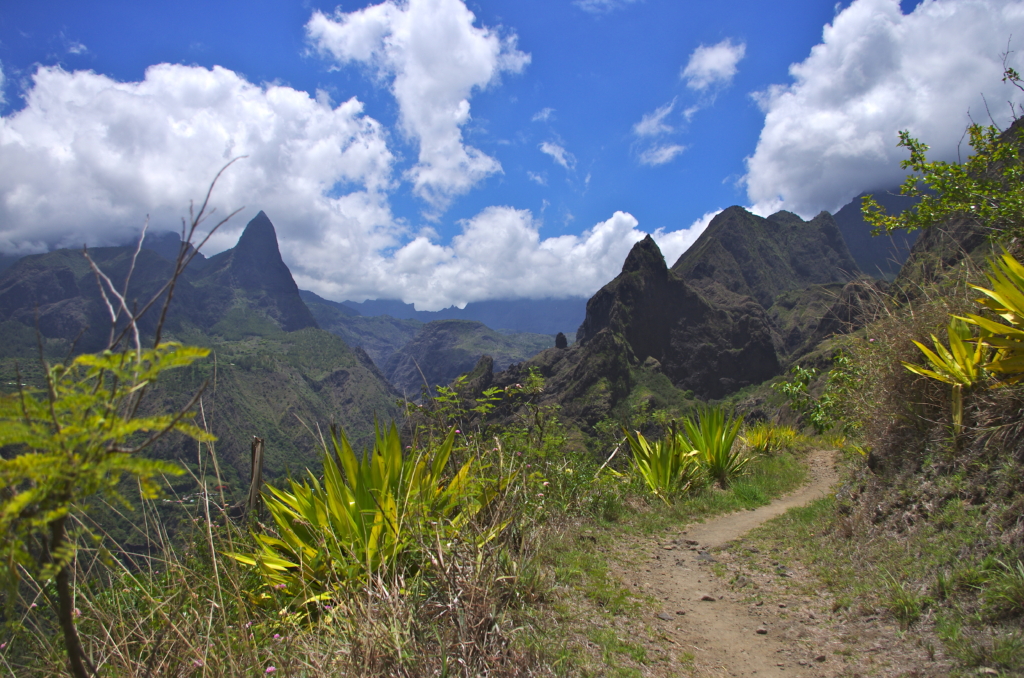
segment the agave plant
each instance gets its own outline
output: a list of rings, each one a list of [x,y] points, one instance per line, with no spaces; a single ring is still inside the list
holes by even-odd
[[[991,272],[986,274],[992,288],[975,285],[970,286],[986,295],[977,301],[1003,320],[1003,323],[977,315],[970,315],[963,320],[980,327],[985,344],[997,350],[992,361],[983,366],[988,370],[1002,376],[1001,385],[1018,383],[1024,376],[1024,266],[1005,250],[1001,257],[990,260]]]
[[[377,427],[374,449],[358,460],[341,428],[331,427],[330,448],[324,443],[324,477],[322,482],[310,472],[308,480],[301,483],[289,478],[290,490],[269,486],[264,500],[276,526],[276,535],[257,534],[258,551],[251,554],[229,553],[236,561],[258,569],[270,586],[283,591],[302,604],[336,598],[350,584],[385,569],[399,569],[409,573],[419,570],[425,560],[421,548],[423,544],[445,544],[462,534],[471,516],[490,503],[504,485],[499,482],[486,483],[473,474],[474,458],[470,458],[446,483],[443,477],[456,436],[454,428],[434,451],[405,456],[394,424],[383,431]],[[492,538],[506,525],[498,525],[476,539],[484,542]]]
[[[970,328],[964,318],[954,317],[950,320],[947,330],[949,345],[948,350],[935,335],[931,335],[935,351],[930,350],[920,342],[913,341],[929,361],[932,370],[913,363],[903,362],[904,367],[914,373],[941,381],[952,385],[951,404],[954,429],[957,434],[963,429],[963,391],[972,387],[984,378],[983,364],[989,352],[987,346],[989,339],[981,340],[973,339]]]
[[[727,488],[730,481],[743,473],[751,458],[745,457],[739,449],[734,449],[734,444],[743,422],[743,417],[732,418],[722,407],[702,406],[695,417],[686,416],[683,421],[684,430],[677,434],[678,444],[699,452],[698,458],[710,478],[716,480],[723,489]]]
[[[635,436],[625,432],[632,452],[632,464],[634,471],[640,475],[653,493],[668,504],[672,495],[679,494],[700,481],[701,469],[697,459],[698,452],[687,446],[681,446],[679,437],[671,434],[661,440],[650,442],[640,433],[636,432]]]

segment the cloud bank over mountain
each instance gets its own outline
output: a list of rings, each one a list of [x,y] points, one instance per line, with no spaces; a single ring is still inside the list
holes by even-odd
[[[0,119],[0,251],[25,253],[65,246],[121,244],[134,237],[148,213],[154,229],[177,228],[190,199],[201,199],[212,176],[231,158],[246,155],[224,174],[213,196],[219,215],[245,205],[245,211],[210,241],[210,253],[232,246],[242,226],[259,208],[266,211],[277,227],[284,255],[300,285],[334,299],[400,298],[426,311],[490,298],[589,295],[615,275],[633,243],[645,236],[632,216],[619,211],[581,234],[541,238],[542,223],[530,211],[495,205],[460,223],[462,230],[449,244],[439,243],[430,228],[415,233],[392,216],[388,194],[396,186],[395,161],[381,123],[366,115],[356,98],[338,104],[283,86],[256,86],[228,69],[162,64],[148,68],[144,81],[124,83],[91,72],[41,68],[36,72],[23,109]],[[671,252],[689,238],[687,231],[659,234]]]
[[[747,160],[746,188],[750,202],[763,214],[781,207],[808,217],[823,209],[833,211],[864,190],[883,189],[899,184],[905,175],[898,163],[907,157],[905,149],[896,148],[898,130],[906,129],[931,146],[934,159],[956,160],[957,145],[971,120],[988,125],[990,113],[1001,126],[1011,118],[1005,101],[1023,102],[1022,93],[1002,83],[1002,52],[1019,46],[1024,38],[1024,3],[1007,0],[926,0],[904,16],[898,0],[855,0],[824,27],[822,42],[814,47],[807,59],[790,67],[793,84],[776,85],[754,95],[765,113],[765,123],[754,154]],[[1012,54],[1009,63],[1020,68],[1019,54]]]

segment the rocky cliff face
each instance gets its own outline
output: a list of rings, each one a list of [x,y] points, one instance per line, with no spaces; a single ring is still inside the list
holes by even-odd
[[[551,348],[484,381],[502,387],[523,381],[530,369],[536,369],[546,380],[546,402],[560,405],[564,413],[583,422],[594,423],[628,396],[643,372],[660,374],[681,391],[691,390],[701,398],[719,398],[739,388],[765,380],[780,371],[767,316],[756,302],[736,294],[730,302],[710,301],[694,287],[669,270],[655,242],[649,236],[633,247],[623,266],[622,272],[589,300],[585,319],[577,333],[577,342],[566,349]]]
[[[559,404],[568,416],[591,423],[651,384],[661,383],[681,393],[690,392],[701,399],[716,399],[775,376],[815,335],[823,317],[833,311],[827,330],[836,331],[845,317],[836,305],[859,296],[847,289],[861,275],[832,216],[824,212],[807,222],[785,211],[764,219],[735,206],[717,216],[695,244],[669,270],[653,238],[647,237],[632,248],[619,275],[588,300],[586,316],[577,333],[577,343],[567,349],[550,349],[491,378],[476,376],[483,382],[504,386],[523,381],[532,368],[546,378],[546,402]]]

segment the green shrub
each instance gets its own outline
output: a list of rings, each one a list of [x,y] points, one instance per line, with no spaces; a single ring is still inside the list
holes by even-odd
[[[772,453],[795,446],[799,442],[800,436],[794,427],[766,422],[759,422],[748,427],[741,438],[748,448],[757,453],[766,454]]]
[[[632,468],[644,481],[652,492],[669,505],[671,497],[701,482],[701,466],[698,458],[700,453],[687,443],[682,435],[669,435],[660,441],[650,442],[638,431],[634,436],[627,433],[626,437],[632,452]]]
[[[475,473],[473,456],[447,482],[444,476],[456,435],[454,428],[435,450],[424,450],[404,456],[398,431],[393,424],[384,430],[377,429],[375,447],[358,460],[341,428],[331,427],[330,448],[324,443],[324,482],[311,475],[305,483],[289,480],[290,491],[270,486],[264,497],[276,527],[276,534],[258,534],[259,549],[253,554],[230,553],[236,561],[257,569],[271,588],[284,591],[298,606],[343,597],[350,585],[382,572],[416,573],[428,562],[423,549],[467,536],[465,528],[471,517],[491,502],[505,481],[487,481]],[[489,542],[506,524],[499,524],[475,539]]]
[[[743,417],[732,418],[722,407],[703,406],[699,409],[696,417],[685,417],[683,421],[683,431],[677,433],[677,444],[699,451],[698,459],[709,477],[718,482],[722,489],[727,488],[730,481],[743,474],[752,458],[743,456],[739,449],[734,449],[734,444],[743,422]]]

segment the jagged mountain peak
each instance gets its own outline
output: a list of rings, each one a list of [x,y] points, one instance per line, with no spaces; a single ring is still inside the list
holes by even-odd
[[[848,249],[832,216],[824,211],[807,222],[791,212],[780,211],[765,219],[734,205],[716,216],[691,248],[682,255],[672,268],[672,272],[702,289],[723,288],[733,293],[752,297],[767,309],[780,293],[813,285],[848,281],[858,276],[860,272]]]
[[[257,252],[265,254],[276,253],[279,259],[280,255],[275,227],[265,212],[261,210],[253,219],[249,221],[238,241],[235,250]]]
[[[649,233],[645,238],[634,244],[623,264],[622,273],[631,273],[645,271],[658,273],[663,277],[667,275],[668,269],[661,250]]]
[[[265,212],[261,210],[247,225],[234,248],[221,253],[210,259],[208,278],[215,279],[217,285],[226,290],[233,290],[236,297],[240,295],[248,299],[248,305],[253,306],[272,318],[287,332],[309,327],[317,327],[317,323],[299,295],[298,287],[280,253],[275,227]]]

